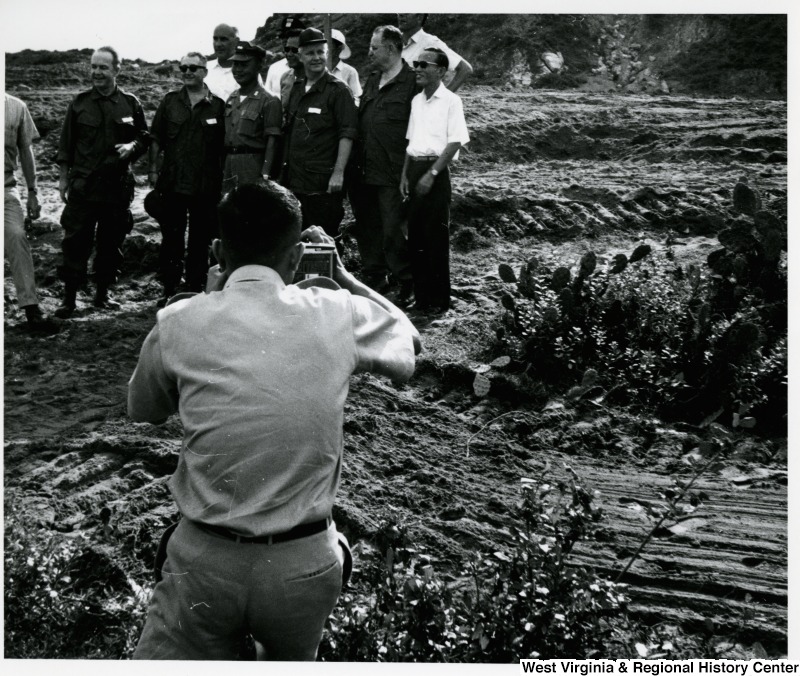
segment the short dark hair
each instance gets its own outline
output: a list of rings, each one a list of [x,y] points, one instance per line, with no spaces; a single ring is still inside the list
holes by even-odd
[[[373,31],[373,35],[378,34],[383,42],[387,42],[395,46],[398,53],[402,53],[403,41],[402,32],[397,27],[390,25],[380,25]]]
[[[299,242],[302,222],[300,204],[296,197],[285,188],[271,180],[237,187],[226,194],[219,203],[218,212],[221,239],[226,250],[240,265],[255,262],[278,262],[286,249]]]
[[[441,66],[439,67],[449,68],[449,59],[447,55],[444,51],[439,48],[435,47],[424,48],[423,52],[427,52],[432,53],[436,55],[436,65]]]
[[[94,51],[99,52],[105,52],[111,55],[112,59],[112,64],[115,69],[119,68],[120,64],[120,59],[117,50],[110,46],[101,46]]]

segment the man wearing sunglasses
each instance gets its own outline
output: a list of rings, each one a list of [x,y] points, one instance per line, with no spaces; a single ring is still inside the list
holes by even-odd
[[[471,65],[436,36],[425,32],[423,27],[427,19],[428,14],[399,14],[399,25],[403,35],[404,43],[401,57],[410,65],[416,60],[420,59],[422,52],[431,47],[442,50],[448,56],[448,71],[443,79],[447,88],[455,93],[473,72]]]
[[[296,34],[290,35],[287,39],[285,47],[286,59],[291,68],[284,72],[281,76],[279,85],[281,101],[284,113],[287,109],[292,88],[297,79],[303,77],[304,73],[304,67],[299,58],[299,30]]]
[[[291,73],[300,66],[298,55],[299,49],[299,29],[292,29],[287,32],[284,44],[284,58],[270,65],[267,74],[265,88],[272,95],[282,98],[283,87],[282,82],[287,73]]]
[[[227,100],[225,115],[225,150],[224,181],[234,181],[239,185],[256,182],[270,177],[272,173],[278,138],[281,132],[282,113],[280,100],[270,94],[260,85],[259,76],[265,57],[265,51],[256,45],[243,41],[236,46],[236,52],[232,58],[234,76],[239,86]]]
[[[225,103],[211,92],[203,82],[207,72],[206,58],[198,52],[190,52],[181,59],[179,68],[184,85],[181,89],[168,92],[156,111],[151,130],[149,182],[159,193],[161,215],[159,219],[162,235],[159,257],[159,279],[165,290],[159,305],[165,304],[176,292],[181,281],[188,219],[189,238],[186,259],[186,286],[188,291],[198,292],[204,290],[209,261],[209,246],[216,233],[216,205],[220,194],[224,141]]]
[[[326,66],[328,52],[325,37],[319,29],[307,28],[299,35],[299,56],[304,68],[304,77],[294,83],[290,96],[286,118],[286,131],[283,175],[284,183],[297,197],[301,204],[304,227],[319,225],[330,237],[336,237],[344,212],[344,174],[357,130],[357,111],[350,91],[345,84],[331,75]]]
[[[425,313],[441,314],[448,311],[450,304],[449,255],[449,209],[451,194],[449,163],[457,158],[459,149],[469,141],[461,99],[443,85],[442,80],[448,68],[448,58],[442,50],[431,48],[422,52],[419,60],[413,63],[417,82],[424,89],[413,98],[407,134],[408,144],[400,185],[401,192],[408,200],[408,242],[411,261],[416,310]]]

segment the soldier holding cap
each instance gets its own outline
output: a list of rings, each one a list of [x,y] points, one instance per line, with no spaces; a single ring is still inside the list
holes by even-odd
[[[283,177],[285,185],[298,197],[302,210],[304,227],[319,225],[330,235],[335,237],[344,214],[343,203],[344,174],[358,126],[357,112],[352,95],[347,86],[327,71],[327,45],[323,33],[316,28],[306,28],[299,36],[299,57],[304,69],[304,77],[295,82],[289,98],[286,121],[286,145]]]
[[[225,148],[224,181],[236,179],[238,185],[257,182],[260,178],[268,178],[272,170],[277,138],[280,134],[282,112],[280,100],[267,92],[259,83],[259,76],[266,53],[261,47],[242,41],[237,44],[235,53],[231,59],[233,75],[240,87],[227,98],[225,113]]]

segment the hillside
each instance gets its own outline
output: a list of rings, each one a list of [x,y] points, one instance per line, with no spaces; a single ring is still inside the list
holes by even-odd
[[[566,68],[560,77],[543,80],[548,87],[616,90],[629,93],[672,93],[729,96],[733,95],[778,98],[786,96],[787,26],[786,15],[646,15],[430,14],[425,29],[441,38],[469,61],[475,70],[472,83],[492,85],[530,85],[542,68],[540,56],[545,51],[562,52]],[[332,25],[344,32],[353,53],[349,62],[363,74],[367,73],[367,51],[372,28],[382,23],[393,23],[397,15],[375,14],[333,14]],[[278,55],[281,48],[278,32],[285,15],[276,14],[257,33],[257,41]],[[322,26],[322,15],[295,15],[307,25]]]

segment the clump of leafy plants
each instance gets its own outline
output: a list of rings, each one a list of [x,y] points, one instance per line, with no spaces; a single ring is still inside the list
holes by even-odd
[[[4,617],[5,657],[12,658],[121,658],[131,657],[144,621],[149,593],[108,561],[83,537],[69,537],[23,520],[6,504],[4,542],[5,581],[4,588]]]
[[[591,569],[574,565],[570,557],[576,543],[591,537],[603,517],[594,494],[588,491],[570,468],[565,481],[523,479],[519,503],[516,508],[517,524],[509,534],[509,550],[479,554],[467,563],[460,582],[448,585],[435,573],[428,557],[410,544],[406,528],[390,520],[381,525],[375,542],[383,545],[371,560],[364,562],[361,571],[371,592],[365,595],[346,593],[330,620],[319,654],[326,661],[348,660],[467,662],[510,662],[529,657],[589,657],[602,654],[615,622],[625,614],[626,601],[622,586],[597,576]]]
[[[786,424],[773,411],[785,411],[787,362],[786,335],[787,296],[784,224],[761,207],[754,192],[741,182],[734,193],[738,214],[719,235],[720,248],[709,254],[706,267],[676,265],[670,249],[658,256],[647,243],[636,247],[630,255],[619,253],[602,269],[594,252],[587,252],[574,269],[553,266],[531,257],[517,273],[504,263],[498,273],[510,289],[500,298],[504,312],[498,334],[501,348],[523,364],[527,376],[564,389],[591,381],[581,394],[602,402],[624,403],[657,409],[664,417],[698,422],[720,418],[735,426],[747,417],[751,427],[757,415],[772,416],[771,424]]]

